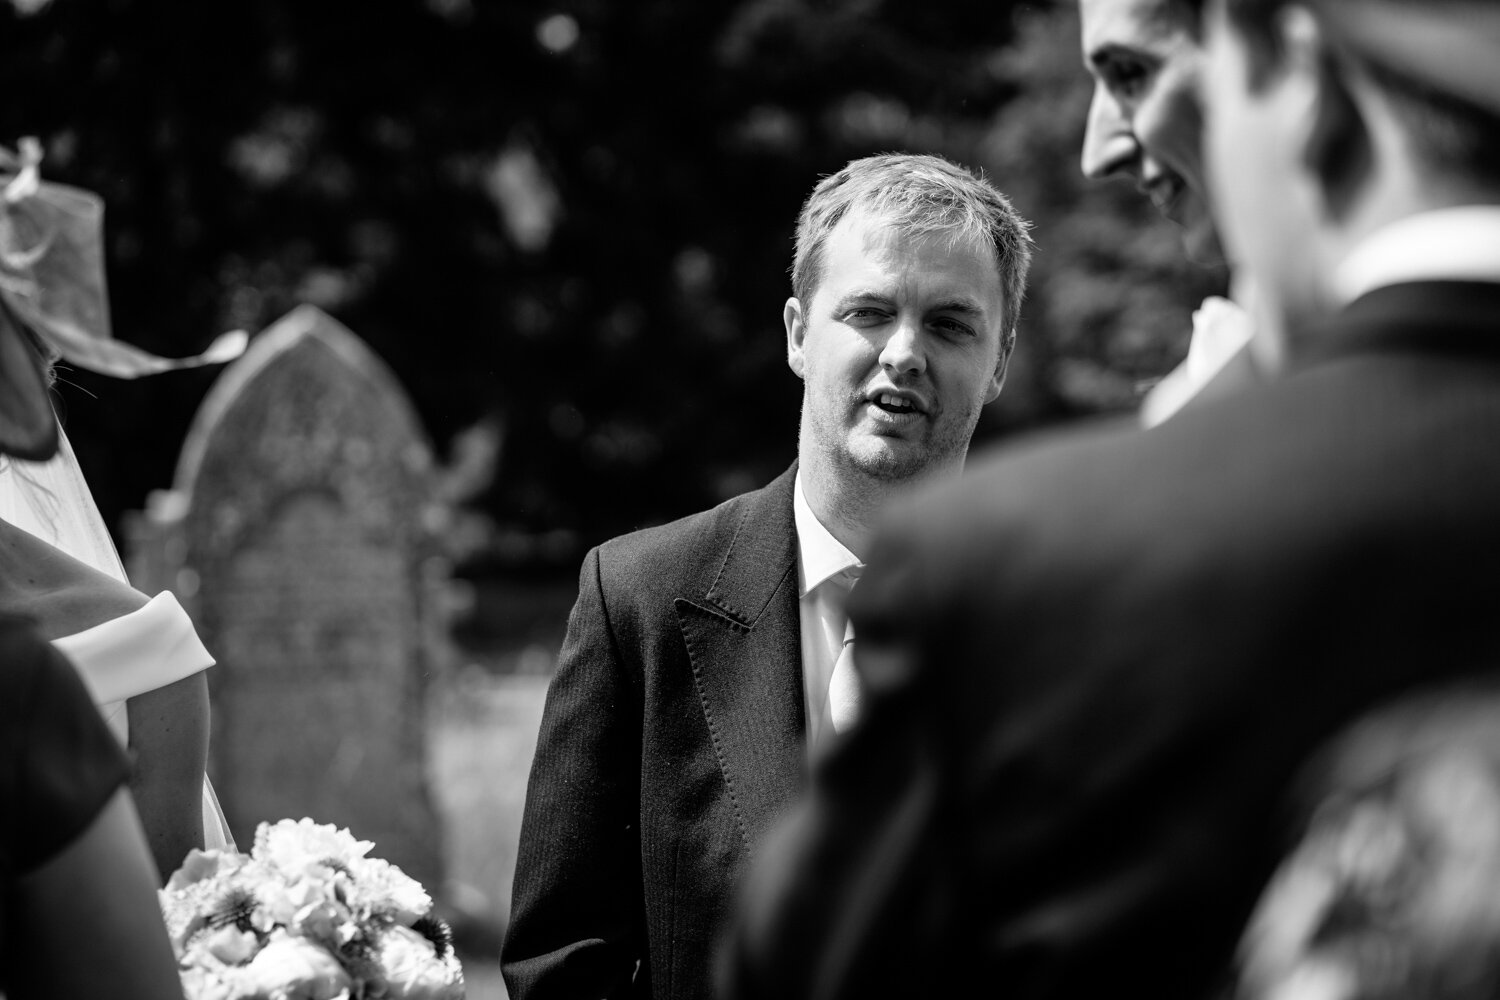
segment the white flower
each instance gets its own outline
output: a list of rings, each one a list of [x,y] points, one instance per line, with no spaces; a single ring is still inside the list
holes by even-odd
[[[240,930],[231,924],[203,935],[203,947],[218,960],[228,965],[236,965],[246,962],[260,950],[260,943],[256,933]]]
[[[298,909],[291,920],[285,923],[290,932],[319,941],[335,949],[347,943],[359,934],[359,928],[348,907],[334,900],[316,899]]]
[[[222,868],[215,874],[195,880],[188,878],[180,880],[176,876],[158,893],[164,920],[170,939],[179,950],[221,910],[226,900],[237,894],[254,898],[248,887],[253,883],[246,873],[246,866],[231,865]]]
[[[356,840],[347,829],[339,829],[329,824],[317,824],[307,817],[297,821],[285,819],[273,824],[261,823],[257,830],[252,856],[292,875],[304,874],[317,867],[348,870],[373,847],[373,842]]]
[[[194,848],[190,850],[182,864],[172,875],[165,887],[165,891],[173,892],[206,880],[221,879],[243,867],[250,859],[237,852],[214,849],[206,851]]]
[[[433,902],[420,884],[386,861],[365,857],[374,844],[356,839],[346,830],[304,819],[259,825],[252,854],[193,851],[158,896],[177,958],[185,996],[191,1000],[452,1000],[463,997],[462,969],[450,946],[436,945],[408,927],[430,912]]]
[[[416,931],[395,925],[383,932],[376,941],[375,961],[383,978],[384,996],[394,1000],[458,1000],[464,996],[464,982],[460,966],[450,948],[445,956],[439,957],[432,943]]]
[[[267,933],[275,926],[286,926],[293,921],[298,910],[305,904],[299,884],[290,885],[278,878],[268,878],[258,882],[256,890],[260,905],[258,914],[264,916],[266,923],[263,927],[258,924],[257,929]]]
[[[406,875],[399,867],[378,859],[363,859],[353,868],[349,889],[349,901],[356,909],[388,915],[398,923],[408,927],[432,909],[432,900],[420,883]]]
[[[262,1000],[241,983],[237,970],[194,966],[181,969],[181,978],[185,996],[193,1000]]]
[[[351,983],[350,977],[334,955],[320,945],[303,938],[287,935],[273,937],[245,969],[243,981],[249,988],[277,1000],[347,1000]]]

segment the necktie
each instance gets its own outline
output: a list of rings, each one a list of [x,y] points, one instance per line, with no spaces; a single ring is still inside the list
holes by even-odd
[[[854,644],[854,628],[851,620],[846,625],[842,646],[830,678],[828,693],[828,719],[835,732],[842,732],[848,729],[858,714],[860,695],[858,679],[853,666]],[[846,571],[850,592],[858,579],[862,566],[855,566]]]
[[[828,691],[828,718],[836,732],[845,732],[857,716],[860,695],[857,678],[853,666],[854,638],[853,626],[851,621],[846,626],[842,647],[830,679]]]

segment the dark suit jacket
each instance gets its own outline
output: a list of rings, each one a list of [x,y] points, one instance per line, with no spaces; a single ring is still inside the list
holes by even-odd
[[[1258,902],[1238,950],[1235,997],[1239,1000],[1270,1000],[1291,995],[1290,984],[1335,972],[1350,997],[1422,997],[1428,1000],[1490,1000],[1500,979],[1500,908],[1495,907],[1495,873],[1500,870],[1500,671],[1410,691],[1360,717],[1318,754],[1293,782],[1287,804],[1299,835]]]
[[[795,466],[768,486],[686,519],[612,540],[588,554],[554,678],[550,686],[526,800],[503,969],[513,1000],[623,996],[699,998],[710,994],[709,953],[755,843],[801,788],[805,740],[793,494]]]
[[[1204,996],[1224,970],[1243,923],[1282,846],[1276,805],[1290,774],[1322,739],[1369,705],[1417,683],[1500,663],[1500,284],[1435,283],[1378,289],[1310,341],[1323,347],[1278,382],[1184,412],[1153,430],[1098,429],[1009,448],[971,465],[962,482],[904,507],[885,525],[851,605],[868,702],[860,724],[813,775],[812,802],[764,849],[733,956],[732,997],[952,996],[969,980],[999,997]]]

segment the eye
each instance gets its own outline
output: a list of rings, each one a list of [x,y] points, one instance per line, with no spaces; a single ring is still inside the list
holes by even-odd
[[[975,335],[974,329],[966,323],[951,317],[938,317],[931,323],[938,332],[951,339],[967,338]]]
[[[846,310],[842,316],[842,321],[850,325],[858,327],[867,327],[884,322],[888,314],[883,310],[873,307],[857,307]]]
[[[1105,73],[1106,82],[1112,92],[1125,99],[1135,99],[1147,88],[1151,75],[1151,68],[1136,60],[1117,59],[1110,62]]]

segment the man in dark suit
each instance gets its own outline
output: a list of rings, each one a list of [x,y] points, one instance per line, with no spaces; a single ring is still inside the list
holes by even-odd
[[[1283,846],[1278,808],[1290,777],[1322,741],[1374,705],[1417,686],[1500,664],[1494,582],[1500,575],[1500,7],[1477,0],[1215,0],[1208,5],[1208,175],[1229,257],[1252,272],[1281,321],[1256,331],[1255,349],[1275,375],[1267,384],[1188,408],[1154,429],[1096,428],[1020,443],[971,464],[963,480],[902,503],[883,525],[851,607],[866,698],[860,720],[813,770],[810,799],[762,850],[727,965],[731,997],[955,996],[970,986],[1007,997],[1206,996],[1223,980],[1243,925]]]
[[[604,996],[705,997],[711,992],[710,954],[737,883],[763,833],[800,788],[807,745],[820,742],[850,708],[838,660],[847,643],[844,602],[878,511],[898,492],[959,473],[981,408],[1000,393],[1029,260],[1027,225],[988,183],[936,156],[878,156],[854,162],[817,185],[799,217],[792,296],[784,306],[788,362],[805,384],[796,464],[768,486],[682,520],[615,539],[589,553],[546,706],[526,801],[503,970],[513,999]]]

